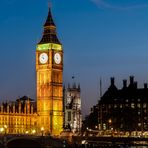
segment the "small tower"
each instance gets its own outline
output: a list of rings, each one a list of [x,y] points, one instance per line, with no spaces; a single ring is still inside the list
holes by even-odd
[[[82,122],[81,105],[81,98],[80,96],[81,92],[80,85],[77,86],[75,82],[74,82],[72,86],[68,85],[68,86],[64,91],[64,128],[67,129],[71,130],[73,133],[80,132],[82,126]]]

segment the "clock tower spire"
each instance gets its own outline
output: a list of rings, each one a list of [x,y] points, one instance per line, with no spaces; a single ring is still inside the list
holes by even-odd
[[[52,17],[50,8],[49,7],[48,15],[47,19],[44,25],[44,30],[42,38],[39,43],[40,44],[47,43],[51,42],[49,43],[53,43],[60,44],[60,43],[57,37],[56,32],[56,27]]]
[[[56,26],[54,22],[52,17],[50,7],[48,13],[48,14],[44,27],[43,35],[40,41],[37,46],[36,53],[36,60],[37,88],[37,111],[39,116],[38,119],[38,128],[40,129],[44,129],[44,133],[54,135],[60,135],[60,133],[63,129],[63,89],[62,85],[63,83],[63,52],[62,45],[59,40],[57,36],[56,30]]]

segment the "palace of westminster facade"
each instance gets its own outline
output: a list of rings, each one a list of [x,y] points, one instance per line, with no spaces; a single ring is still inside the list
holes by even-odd
[[[80,90],[80,86],[76,87],[75,83],[71,88],[63,88],[63,52],[62,45],[58,39],[56,32],[56,27],[52,18],[51,12],[49,8],[48,16],[46,21],[44,25],[44,30],[42,38],[37,45],[36,52],[36,77],[37,100],[35,101],[25,96],[16,100],[17,101],[5,102],[1,103],[0,108],[0,132],[4,132],[8,134],[34,134],[38,135],[43,134],[59,135],[63,131],[64,127],[69,127],[74,132],[80,131],[82,123],[81,108]]]

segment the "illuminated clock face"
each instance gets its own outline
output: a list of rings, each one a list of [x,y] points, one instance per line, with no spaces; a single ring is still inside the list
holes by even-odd
[[[44,64],[47,63],[48,59],[48,57],[47,53],[41,53],[39,57],[39,59],[40,63]]]
[[[54,60],[56,64],[60,64],[61,62],[61,55],[59,53],[55,53],[54,58]]]

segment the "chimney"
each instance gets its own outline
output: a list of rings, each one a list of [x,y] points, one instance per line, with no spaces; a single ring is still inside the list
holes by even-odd
[[[114,85],[114,77],[111,77],[111,85]]]
[[[137,82],[134,82],[134,86],[137,90]]]
[[[127,80],[123,80],[123,88],[126,88],[127,86]]]
[[[130,84],[134,84],[134,76],[130,76]]]
[[[144,89],[147,89],[147,83],[144,83]]]

